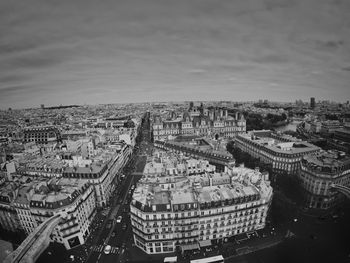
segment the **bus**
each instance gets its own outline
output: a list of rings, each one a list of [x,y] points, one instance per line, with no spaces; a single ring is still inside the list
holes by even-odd
[[[218,256],[209,257],[200,259],[191,260],[190,263],[224,263],[224,259],[222,255],[218,255]]]
[[[177,263],[177,257],[176,256],[174,257],[165,257],[163,262],[166,263]]]

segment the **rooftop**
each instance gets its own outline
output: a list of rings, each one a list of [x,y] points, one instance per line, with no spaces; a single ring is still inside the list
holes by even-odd
[[[326,167],[336,169],[341,168],[345,166],[349,166],[350,164],[350,156],[345,154],[345,153],[340,151],[334,150],[331,150],[327,151],[322,151],[318,153],[311,154],[304,156],[303,161],[304,164],[306,164],[317,167],[322,167],[322,168]]]
[[[251,141],[275,152],[282,153],[289,153],[291,154],[302,153],[316,150],[320,148],[312,144],[305,141],[300,140],[290,136],[283,136],[271,133],[264,131],[268,133],[260,134],[260,133],[248,132],[237,136]]]
[[[146,179],[141,179],[133,195],[133,201],[148,207],[155,205],[167,205],[195,203],[208,203],[233,199],[249,197],[260,198],[270,198],[272,194],[272,188],[269,183],[268,178],[264,175],[257,171],[242,167],[230,167],[226,173],[207,173],[188,176],[182,176],[178,184],[174,184],[172,188],[167,189],[159,186],[163,183],[159,181],[155,184],[148,184]]]

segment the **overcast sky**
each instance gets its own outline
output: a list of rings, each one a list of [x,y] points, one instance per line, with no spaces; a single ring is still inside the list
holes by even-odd
[[[298,98],[307,100],[311,97],[340,101],[350,100],[350,0],[137,0],[116,0],[104,1],[76,0],[8,1],[0,0],[0,108],[14,108],[37,107],[41,104],[49,105],[88,104],[152,101],[185,100],[248,100],[267,99],[275,101],[293,101]]]

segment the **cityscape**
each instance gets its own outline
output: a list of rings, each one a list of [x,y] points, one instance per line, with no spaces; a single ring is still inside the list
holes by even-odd
[[[345,262],[350,258],[347,244],[350,188],[350,105],[316,102],[312,97],[308,103],[273,103],[266,100],[242,103],[225,101],[213,102],[153,103],[109,105],[41,107],[23,110],[5,110],[1,112],[1,185],[0,220],[3,255],[4,262],[162,262],[166,259],[178,262],[188,262],[202,258],[222,256],[226,262],[258,262],[261,258],[269,262],[280,262],[285,259],[279,253],[287,248],[295,250],[289,256],[297,262],[319,260],[322,256],[326,261]],[[264,125],[262,130],[251,129],[257,125]],[[319,251],[324,246],[328,247],[325,255]],[[261,124],[256,120],[260,116]]]
[[[110,262],[131,263],[249,263],[350,262],[350,74],[350,4],[344,0],[263,0],[237,1],[219,0],[135,0],[54,2],[37,0],[21,2],[0,1],[0,84],[0,262],[9,263],[106,263]]]

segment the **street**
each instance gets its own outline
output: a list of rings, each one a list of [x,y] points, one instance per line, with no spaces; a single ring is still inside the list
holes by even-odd
[[[141,177],[148,155],[150,155],[152,151],[152,147],[150,143],[149,120],[146,120],[141,127],[140,141],[135,147],[134,153],[124,170],[125,177],[121,183],[116,187],[116,195],[111,198],[111,205],[110,210],[98,235],[97,239],[90,248],[90,253],[86,262],[92,263],[99,262],[123,262],[127,261],[129,257],[128,253],[129,249],[133,245],[132,232],[129,213],[129,206],[132,196],[133,191],[131,188]],[[108,245],[112,246],[111,247],[110,253],[106,254],[103,249]],[[117,222],[117,218],[122,217],[121,222]]]

